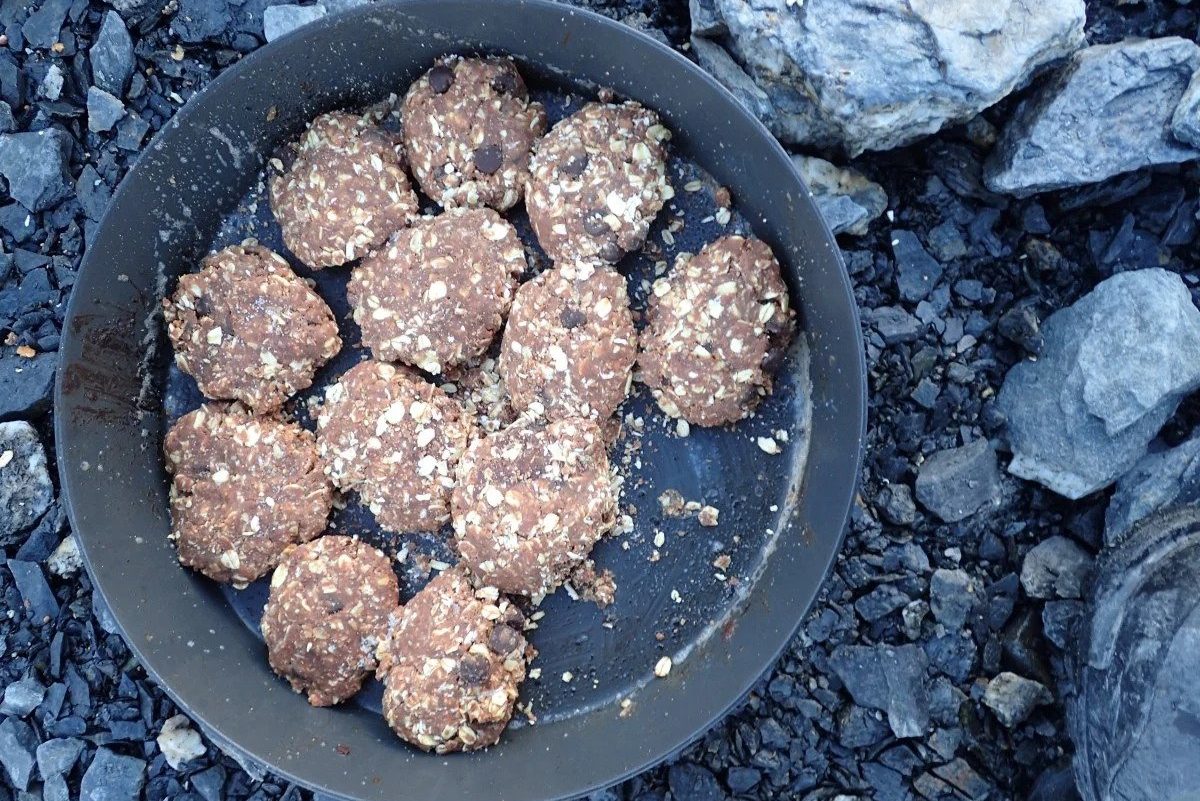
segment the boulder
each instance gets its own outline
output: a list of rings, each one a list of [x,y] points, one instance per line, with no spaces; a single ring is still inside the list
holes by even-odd
[[[1098,182],[1115,175],[1153,165],[1176,163],[1200,158],[1200,150],[1175,138],[1171,129],[1172,117],[1194,73],[1200,68],[1200,46],[1179,36],[1147,40],[1131,40],[1109,45],[1096,45],[1077,52],[1059,74],[1023,103],[1009,121],[984,168],[985,183],[992,191],[1024,196],[1045,191]]]
[[[1112,546],[1141,519],[1156,511],[1178,504],[1192,504],[1200,502],[1200,437],[1196,437],[1173,448],[1148,454],[1136,463],[1132,469],[1121,478],[1107,508],[1105,520],[1105,543]]]
[[[1172,115],[1172,133],[1180,142],[1195,148],[1200,148],[1200,70],[1193,76]]]
[[[1065,497],[1076,499],[1109,485],[1132,468],[1184,396],[1200,385],[1200,315],[1183,280],[1174,273],[1155,268],[1116,274],[1073,305],[1050,316],[1042,327],[1043,346],[1037,360],[1020,362],[1009,371],[998,397],[998,407],[1006,418],[1013,457],[1007,469],[1016,476],[1038,482]]]
[[[1083,43],[1084,5],[1083,0],[1007,0],[987,4],[974,0],[807,0],[801,3],[790,0],[696,0],[701,9],[694,33],[719,34],[726,29],[730,52],[769,97],[777,135],[789,143],[844,150],[852,156],[867,150],[884,150],[907,144],[949,125],[968,120],[1027,82],[1038,69],[1075,51]]]
[[[1196,669],[1200,656],[1200,509],[1182,508],[1148,517],[1099,558],[1093,589],[1068,672],[1074,678],[1066,699],[1067,729],[1075,745],[1074,766],[1077,786],[1084,801],[1155,801],[1194,798],[1200,781],[1200,676]]]

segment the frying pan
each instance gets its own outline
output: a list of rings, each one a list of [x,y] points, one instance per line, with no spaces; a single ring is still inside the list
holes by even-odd
[[[142,665],[186,713],[229,751],[333,797],[366,800],[494,798],[510,801],[569,798],[614,783],[671,756],[726,714],[753,686],[792,638],[837,554],[855,486],[865,428],[865,373],[856,309],[835,242],[785,152],[723,88],[679,54],[614,21],[547,0],[415,0],[367,7],[320,21],[259,50],[229,69],[182,109],[148,146],[115,195],[84,260],[67,313],[56,391],[56,434],[64,500],[95,586]],[[624,260],[635,303],[655,260],[697,248],[726,230],[753,231],[779,255],[805,332],[786,357],[774,392],[756,416],[730,429],[693,429],[686,438],[639,392],[624,411],[641,429],[627,435],[625,503],[633,529],[598,545],[596,561],[617,576],[617,602],[604,611],[558,592],[543,603],[545,616],[532,636],[542,674],[521,691],[537,721],[516,720],[498,745],[483,752],[445,757],[421,753],[396,740],[377,713],[377,687],[337,709],[313,709],[269,671],[257,626],[262,585],[235,593],[179,567],[168,539],[167,482],[160,455],[163,427],[199,400],[188,379],[172,369],[156,311],[163,293],[209,249],[249,234],[279,248],[258,174],[267,157],[317,113],[399,93],[441,53],[502,52],[515,56],[535,92],[559,118],[604,86],[656,109],[675,133],[671,169],[678,196],[651,233],[654,253]],[[344,305],[345,270],[314,275],[341,321],[350,347],[316,379],[323,386],[362,355]],[[386,538],[353,502],[332,523],[396,551],[439,551],[437,538]],[[658,500],[667,489],[722,510],[717,528],[665,514]],[[716,185],[729,188],[739,214],[725,229],[714,216]],[[778,455],[765,454],[756,441],[787,431]],[[406,597],[419,586],[419,570],[400,571]],[[666,678],[654,678],[653,667],[665,655],[675,666]],[[671,236],[663,232],[673,216],[686,223]]]

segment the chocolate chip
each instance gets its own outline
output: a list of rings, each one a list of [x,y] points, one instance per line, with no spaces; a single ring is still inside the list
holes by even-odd
[[[586,233],[592,236],[597,237],[607,235],[612,232],[604,219],[604,212],[600,210],[593,210],[585,216],[583,223],[583,227]]]
[[[499,170],[502,164],[502,151],[499,145],[490,144],[492,145],[485,145],[475,150],[474,157],[475,168],[481,173],[490,175]]]
[[[568,329],[573,329],[587,323],[587,316],[577,309],[572,307],[568,307],[563,309],[560,315],[561,324]]]
[[[781,367],[786,357],[786,351],[780,347],[776,347],[769,350],[764,357],[761,365],[763,370],[768,373],[774,373]]]
[[[474,654],[467,654],[460,662],[458,668],[458,675],[461,682],[467,686],[480,686],[486,683],[490,672],[490,661],[485,657]]]
[[[496,653],[502,655],[508,655],[518,648],[521,644],[522,637],[517,631],[507,625],[497,625],[493,629],[489,638],[489,647]]]
[[[583,174],[587,167],[590,159],[586,153],[581,153],[570,157],[561,167],[562,173],[570,177],[578,177]]]
[[[324,593],[322,599],[325,605],[327,614],[335,614],[341,611],[345,608],[345,603],[339,594],[335,592],[333,593]]]
[[[193,305],[196,315],[202,318],[209,317],[212,310],[210,302],[205,294],[193,299]]]
[[[618,246],[615,242],[607,242],[599,249],[599,256],[606,261],[610,263],[614,263],[620,260],[626,255],[624,250]]]
[[[428,79],[430,87],[435,94],[443,94],[450,88],[454,81],[454,72],[450,67],[443,65],[438,65],[431,69],[428,74]]]
[[[516,77],[512,72],[505,70],[493,78],[491,85],[496,92],[503,94],[510,94],[514,93],[517,87],[517,81]]]

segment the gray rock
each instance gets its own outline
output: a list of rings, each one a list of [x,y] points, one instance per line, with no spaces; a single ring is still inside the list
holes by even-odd
[[[926,677],[928,661],[924,651],[914,644],[896,647],[881,644],[876,646],[841,645],[830,655],[830,666],[859,705],[886,712],[891,729],[898,738],[924,737],[930,722],[929,711],[930,701]]]
[[[0,702],[0,715],[14,715],[18,717],[25,717],[39,705],[46,696],[46,688],[36,680],[30,677],[26,677],[7,686]]]
[[[51,64],[46,73],[39,87],[39,95],[43,98],[50,101],[56,101],[61,97],[64,81],[64,75],[60,67],[56,64]]]
[[[1026,82],[1041,66],[1071,53],[1083,43],[1084,3],[1080,0],[1021,0],[984,6],[974,2],[938,0],[807,0],[801,4],[792,0],[712,0],[713,15],[701,15],[701,25],[709,31],[727,27],[731,52],[770,97],[783,140],[796,144],[844,148],[850,155],[907,144],[950,124],[967,121]]]
[[[70,801],[70,796],[64,775],[54,775],[44,781],[42,793],[43,791],[42,801]]]
[[[80,787],[80,801],[138,801],[145,779],[145,761],[133,757],[118,755],[104,747],[98,749],[82,780]]]
[[[9,540],[17,533],[30,527],[46,512],[53,500],[53,488],[48,474],[45,452],[34,428],[24,421],[0,422],[0,461],[5,462],[0,467],[0,541]]]
[[[920,466],[915,486],[917,499],[928,509],[945,522],[958,522],[984,509],[997,507],[1001,499],[1000,475],[994,450],[987,439],[981,438],[967,443],[960,447],[947,449],[934,453]]]
[[[135,66],[133,42],[121,16],[115,11],[110,10],[105,15],[97,37],[89,52],[92,69],[93,83],[101,89],[119,98],[124,95]]]
[[[702,37],[724,36],[728,31],[724,21],[720,16],[715,6],[714,0],[689,0],[689,6],[691,30],[694,35]]]
[[[935,618],[949,629],[961,629],[965,624],[973,609],[980,601],[980,583],[961,569],[936,569],[932,576],[930,586],[930,607]]]
[[[1160,268],[1120,273],[1106,280],[1077,303],[1050,316],[1042,326],[1043,345],[1038,360],[1018,363],[1009,371],[998,397],[998,407],[1007,419],[1009,441],[1014,455],[1007,469],[1016,476],[1036,481],[1073,500],[1107,486],[1132,468],[1184,396],[1200,385],[1200,316],[1181,277]]]
[[[30,725],[14,717],[8,717],[0,725],[0,763],[4,768],[13,788],[23,791],[28,788],[35,764],[35,749],[38,744],[36,733]]]
[[[1036,706],[1052,703],[1053,699],[1047,688],[1039,682],[1025,678],[1010,672],[1001,672],[989,682],[983,696],[983,703],[991,709],[1004,726],[1011,728],[1026,719]]]
[[[1171,123],[1173,136],[1181,142],[1194,148],[1200,149],[1200,70],[1193,77],[1173,113]]]
[[[35,563],[9,559],[7,565],[31,619],[37,624],[47,620],[53,620],[58,616],[59,606],[57,600],[50,589],[40,566]]]
[[[223,797],[222,792],[226,776],[224,769],[218,764],[194,774],[190,777],[191,787],[206,801],[222,801]]]
[[[1066,696],[1067,728],[1075,745],[1075,780],[1084,801],[1150,801],[1193,799],[1200,784],[1200,699],[1197,672],[1200,656],[1200,510],[1184,508],[1147,517],[1116,546],[1101,553],[1089,605],[1076,641],[1072,666],[1073,691]]]
[[[0,101],[0,133],[7,133],[16,129],[16,122],[10,104],[5,101]]]
[[[1050,190],[1097,182],[1118,174],[1153,165],[1175,163],[1200,158],[1200,151],[1173,138],[1170,120],[1200,62],[1200,46],[1177,36],[1093,46],[1077,53],[1058,76],[1021,105],[1006,126],[984,169],[986,185],[992,190],[1022,196]]]
[[[897,268],[897,284],[903,299],[912,302],[920,301],[928,296],[943,274],[943,267],[930,256],[914,233],[906,230],[893,230],[891,237],[891,244]]]
[[[779,135],[781,129],[775,110],[766,94],[730,55],[722,46],[696,35],[691,41],[693,50],[701,67],[707,71],[732,93],[737,100],[752,113],[759,117],[773,134]]]
[[[45,0],[38,8],[31,13],[21,28],[23,36],[31,47],[41,49],[50,49],[59,39],[59,35],[67,14],[74,0]]]
[[[0,421],[18,417],[31,418],[40,415],[49,409],[56,369],[56,355],[52,353],[39,353],[30,358],[19,355],[14,348],[0,347]]]
[[[1172,449],[1148,454],[1140,460],[1119,481],[1106,511],[1105,526],[1105,543],[1111,546],[1137,522],[1153,512],[1177,504],[1200,502],[1200,437],[1195,437]]]
[[[82,740],[74,738],[55,738],[46,741],[37,747],[36,755],[39,772],[44,779],[69,772],[76,762],[86,746]]]
[[[108,606],[98,594],[91,595],[93,613],[100,628],[108,634],[120,634],[120,630],[112,613]]]
[[[726,795],[716,778],[708,768],[698,764],[683,762],[670,766],[667,778],[669,787],[674,798],[692,801],[724,801]]]
[[[884,519],[895,525],[907,526],[912,524],[916,517],[916,509],[911,490],[907,484],[887,484],[876,497],[876,505]]]
[[[795,154],[792,159],[809,188],[822,215],[834,234],[845,233],[857,236],[865,235],[871,222],[880,216],[887,208],[888,198],[883,188],[854,169],[839,167],[823,159]]]
[[[917,339],[923,327],[922,323],[915,317],[900,307],[882,307],[864,311],[864,317],[867,321],[880,335],[887,344],[893,344],[912,341]]]
[[[1022,585],[1029,596],[1042,599],[1059,598],[1072,599],[1081,597],[1084,582],[1093,564],[1093,558],[1071,539],[1058,535],[1054,535],[1037,544],[1025,556],[1020,577]]]
[[[70,195],[71,185],[66,171],[72,142],[65,132],[52,128],[43,131],[0,135],[0,173],[8,183],[9,193],[29,211],[38,212],[51,208]]]
[[[264,9],[263,16],[264,35],[268,43],[300,27],[323,17],[326,13],[326,6],[319,4],[308,6],[292,5],[273,5]]]
[[[1049,601],[1044,605],[1042,614],[1043,632],[1047,639],[1060,649],[1066,650],[1074,639],[1072,631],[1076,623],[1083,615],[1083,602],[1076,600],[1063,600],[1059,601]]]
[[[125,108],[120,99],[105,91],[94,86],[88,88],[87,99],[88,129],[94,132],[104,132],[109,131],[121,120],[125,113]]]

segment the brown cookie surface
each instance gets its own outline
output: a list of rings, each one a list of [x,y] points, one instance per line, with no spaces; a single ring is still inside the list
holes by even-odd
[[[455,400],[408,369],[370,360],[355,365],[328,389],[317,419],[319,449],[330,477],[340,489],[356,491],[384,528],[394,531],[435,531],[449,520],[449,502],[456,464],[466,447],[475,425]]]
[[[399,598],[398,583],[386,554],[352,537],[328,535],[288,551],[271,577],[270,596],[263,613],[261,625],[271,667],[298,692],[306,692],[312,706],[329,706],[340,702],[355,694],[376,666],[375,649],[386,632],[389,614],[396,608]]]
[[[488,206],[503,212],[520,201],[528,175],[532,144],[546,132],[547,117],[542,104],[530,100],[526,85],[511,59],[498,57],[466,59],[454,56],[441,60],[411,86],[404,100],[405,144],[412,169],[424,193],[446,208]]]
[[[332,486],[324,474],[313,435],[295,423],[271,417],[257,417],[239,404],[208,404],[180,418],[168,432],[163,443],[167,469],[172,475],[170,498],[172,533],[181,563],[217,580],[242,587],[271,571],[288,546],[308,541],[323,532],[333,499]]]
[[[642,376],[664,413],[699,425],[712,426],[739,420],[750,414],[771,388],[773,362],[781,357],[791,336],[795,318],[776,258],[764,242],[737,236],[725,236],[706,246],[696,256],[681,255],[671,272],[654,282],[647,314],[647,325],[641,336],[642,353],[639,361]]]
[[[271,208],[280,225],[286,246],[303,262],[314,269],[340,265],[363,256],[369,249],[383,244],[392,233],[401,228],[419,213],[418,201],[403,167],[403,152],[399,135],[374,124],[374,115],[357,115],[341,111],[324,114],[313,120],[294,147],[292,164],[273,163],[277,172],[269,182]]]
[[[608,418],[626,397],[637,352],[637,336],[629,306],[625,279],[612,268],[577,268],[564,266],[541,274],[518,289],[505,330],[499,366],[515,407],[523,412],[537,403],[549,420],[571,417]]]
[[[173,295],[163,301],[166,326],[179,369],[193,376],[205,397],[222,400],[238,400],[260,413],[276,410],[295,393],[311,385],[315,371],[340,350],[341,342],[334,316],[322,298],[297,276],[283,258],[259,245],[246,244],[227,247],[203,259],[200,271],[182,276]]]
[[[595,542],[611,530],[616,520],[617,503],[603,437],[595,421],[570,417],[544,426],[522,419],[500,432],[473,441],[460,461],[451,505],[456,543],[463,563],[484,583],[493,585],[504,592],[538,597],[555,589],[575,565],[587,557]]]
[[[387,361],[401,361],[436,374],[484,354],[507,315],[519,276],[526,267],[524,248],[515,229],[492,209],[454,209],[434,217],[422,218],[392,238],[387,247],[364,259],[353,271],[347,291],[363,341],[375,358]]]
[[[666,176],[666,155],[663,143],[671,136],[654,112],[632,101],[619,104],[592,103],[556,124],[536,146],[525,198],[529,217],[540,245],[556,263],[616,263],[627,253],[640,248],[656,215],[674,192]]]
[[[384,682],[383,710],[387,722],[401,738],[423,749],[444,753],[482,748],[496,743],[511,717],[521,683],[534,652],[523,637],[524,616],[493,587],[473,588],[463,569],[455,567],[438,575],[399,611],[387,637],[380,645],[378,677]]]

